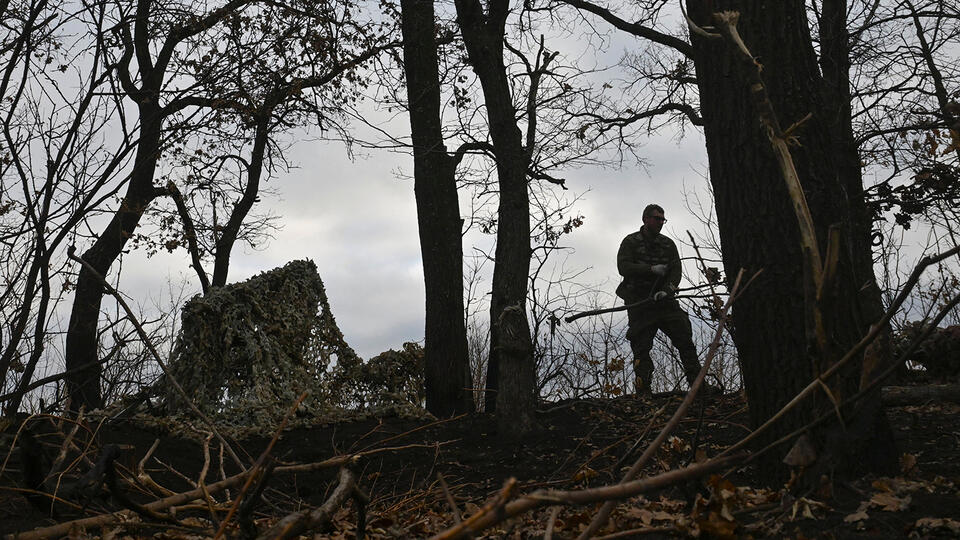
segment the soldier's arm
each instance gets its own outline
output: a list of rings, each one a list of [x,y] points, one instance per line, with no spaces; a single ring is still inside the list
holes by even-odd
[[[633,251],[631,247],[630,237],[626,237],[621,243],[617,257],[617,265],[620,275],[627,277],[641,277],[651,275],[650,265],[641,261],[633,260],[632,255]]]
[[[672,250],[671,261],[669,264],[669,268],[667,276],[667,283],[673,284],[674,288],[678,288],[680,282],[682,277],[682,266],[680,258],[680,255],[675,243],[672,243]]]

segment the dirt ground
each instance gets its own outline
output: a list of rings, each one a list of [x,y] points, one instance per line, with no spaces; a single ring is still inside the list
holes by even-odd
[[[421,538],[435,535],[456,524],[448,494],[465,519],[499,494],[507,478],[517,478],[516,495],[542,488],[570,490],[616,483],[681,402],[679,396],[661,396],[643,399],[584,400],[545,404],[538,414],[540,430],[516,444],[505,444],[498,438],[491,415],[477,414],[440,422],[396,416],[293,428],[283,432],[272,452],[278,463],[248,515],[253,528],[226,527],[234,537],[265,530],[279,518],[294,511],[322,505],[336,485],[337,467],[295,472],[278,472],[283,465],[316,463],[341,454],[362,453],[355,466],[359,487],[371,497],[366,509],[366,534],[372,538]],[[662,538],[698,536],[704,538],[960,538],[960,404],[931,402],[887,409],[901,453],[902,474],[895,477],[870,477],[838,484],[805,497],[756,485],[750,467],[730,471],[728,477],[697,481],[621,501],[601,535],[607,538]],[[173,493],[194,489],[205,462],[203,437],[174,435],[170,426],[124,419],[91,427],[96,436],[75,435],[93,459],[108,443],[120,444],[119,471],[134,471],[156,440],[160,442],[143,469],[156,483]],[[122,505],[101,486],[83,491],[69,487],[83,483],[65,474],[59,494],[81,507],[58,503],[46,510],[25,496],[22,478],[24,464],[10,445],[23,448],[23,439],[10,443],[11,426],[2,448],[6,457],[0,490],[0,533],[9,534],[119,509]],[[645,471],[649,474],[683,466],[700,457],[714,455],[746,434],[746,404],[740,395],[727,395],[695,408]],[[72,536],[187,538],[209,537],[232,506],[226,492],[213,493],[208,504],[182,505],[166,524],[140,516],[127,525],[73,530]],[[544,538],[574,538],[597,512],[597,506],[563,507],[554,520],[549,507],[535,510],[485,531],[486,538]],[[351,502],[338,510],[320,538],[356,538],[357,512]],[[51,421],[34,418],[38,451],[53,460],[67,430],[39,429]],[[238,471],[220,452],[215,440],[209,444],[207,485]],[[259,436],[233,442],[242,459],[255,460],[269,443],[269,437]],[[163,497],[121,486],[128,498],[144,503]],[[90,468],[72,454],[78,474]]]

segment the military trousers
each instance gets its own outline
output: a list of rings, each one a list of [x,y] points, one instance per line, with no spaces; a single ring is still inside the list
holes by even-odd
[[[654,368],[650,354],[657,331],[663,331],[670,340],[673,346],[677,348],[687,381],[691,386],[701,368],[692,336],[692,328],[688,315],[674,298],[628,309],[628,329],[627,336],[633,353],[637,392],[649,391]]]

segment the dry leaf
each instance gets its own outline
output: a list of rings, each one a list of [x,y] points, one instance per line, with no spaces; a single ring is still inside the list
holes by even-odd
[[[733,539],[737,538],[734,531],[739,527],[737,522],[726,519],[717,512],[710,512],[706,519],[698,520],[697,524],[702,532],[709,533],[710,538],[727,539]]]
[[[917,458],[912,454],[908,453],[904,453],[900,458],[900,468],[902,473],[906,475],[910,475],[916,472],[917,464]]]
[[[656,521],[674,521],[678,519],[679,515],[670,513],[663,511],[654,511],[652,514],[652,519]]]
[[[960,521],[947,518],[941,518],[925,517],[917,520],[915,524],[915,528],[927,530],[944,528],[947,529],[955,534],[960,534]]]
[[[879,491],[889,492],[893,491],[890,485],[890,478],[880,478],[875,480],[871,483],[871,487]]]
[[[598,473],[594,470],[589,467],[585,467],[579,471],[573,476],[573,481],[578,482],[587,480],[596,477]]]
[[[653,512],[647,509],[643,508],[629,508],[624,512],[624,516],[628,518],[634,519],[638,519],[645,525],[651,525],[653,518]]]
[[[870,498],[871,505],[878,506],[885,511],[903,511],[908,509],[912,498],[908,496],[900,498],[890,493],[877,493]]]
[[[856,512],[848,515],[844,518],[844,522],[849,523],[857,522],[865,520],[869,518],[869,516],[864,510],[859,510]]]
[[[850,523],[857,522],[858,526],[858,531],[862,524],[861,522],[869,518],[869,516],[866,511],[870,506],[870,501],[862,501],[859,505],[857,511],[849,515],[844,518],[844,522]]]

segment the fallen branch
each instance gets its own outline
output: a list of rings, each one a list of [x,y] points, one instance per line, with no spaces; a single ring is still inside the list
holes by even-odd
[[[702,477],[727,467],[735,465],[744,458],[744,454],[719,458],[715,458],[707,462],[669,471],[655,476],[620,484],[576,491],[539,490],[498,507],[491,511],[485,512],[474,521],[470,519],[459,525],[432,537],[431,540],[450,540],[469,537],[508,519],[542,506],[563,505],[586,505],[602,501],[621,500],[645,493],[662,489],[680,483]]]
[[[320,527],[329,523],[335,513],[354,493],[356,489],[356,476],[346,467],[340,468],[339,482],[335,490],[323,505],[316,509],[306,510],[289,515],[282,519],[273,527],[259,536],[257,540],[265,540],[269,539],[284,540],[296,537],[312,529]]]
[[[464,535],[468,536],[472,536],[472,532],[481,532],[486,526],[481,525],[484,519],[488,519],[492,515],[498,517],[503,514],[502,510],[512,496],[517,486],[517,482],[515,478],[510,478],[505,482],[504,486],[495,498],[481,508],[466,520],[458,524],[454,527],[434,537],[434,540],[453,538],[458,538]],[[495,523],[500,520],[492,522]]]
[[[63,536],[73,528],[89,528],[102,527],[116,522],[130,520],[134,515],[132,511],[124,510],[75,520],[29,531],[7,535],[5,538],[9,540],[35,540]],[[338,456],[319,462],[295,465],[277,466],[274,470],[274,474],[312,471],[341,466],[366,457],[381,453],[397,451],[412,448],[436,448],[436,444],[412,444],[407,446],[382,448],[350,455]],[[205,496],[203,488],[198,488],[180,493],[143,505],[144,510],[159,511],[175,506],[180,506]],[[213,494],[243,484],[254,470],[250,469],[215,483],[206,485],[206,493]],[[451,442],[439,443],[443,446]]]
[[[792,132],[801,124],[809,119],[809,115],[785,131],[781,127],[761,74],[763,67],[755,58],[744,42],[737,29],[740,13],[736,11],[722,11],[714,13],[712,18],[717,30],[733,47],[735,59],[744,65],[749,78],[750,95],[777,160],[797,223],[801,250],[803,254],[807,325],[808,335],[814,339],[820,355],[827,355],[828,349],[827,331],[821,306],[817,301],[824,290],[825,272],[813,219],[789,147],[793,140]],[[839,236],[831,236],[835,242],[839,242]]]

